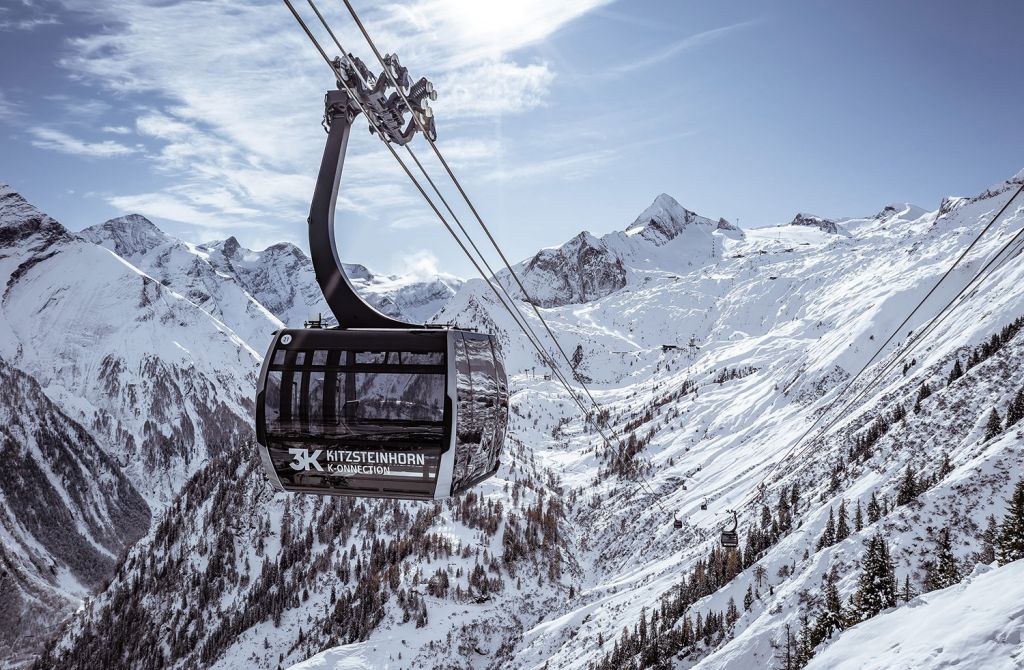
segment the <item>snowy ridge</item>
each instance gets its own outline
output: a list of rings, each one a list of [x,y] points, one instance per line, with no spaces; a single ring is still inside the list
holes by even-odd
[[[532,300],[543,307],[557,307],[577,303],[585,303],[608,296],[632,282],[649,280],[648,273],[685,272],[696,266],[712,262],[719,257],[726,240],[742,239],[744,232],[722,219],[715,222],[685,209],[672,197],[662,193],[622,232],[614,232],[597,238],[585,231],[559,247],[542,250],[530,259],[514,266]],[[498,278],[516,295],[521,293],[506,270],[498,272]]]
[[[193,475],[152,532],[132,549],[108,588],[68,623],[46,662],[68,668],[152,663],[161,667],[278,667],[311,659],[300,667],[588,668],[603,660],[643,616],[645,621],[713,549],[729,508],[739,504],[938,277],[1008,196],[1003,186],[928,213],[908,205],[885,207],[879,216],[839,220],[847,236],[804,225],[739,231],[688,212],[663,196],[623,232],[597,237],[584,233],[523,263],[528,289],[542,305],[546,317],[629,448],[627,457],[615,459],[556,383],[542,379],[539,360],[479,280],[468,281],[434,318],[497,332],[513,388],[508,451],[499,474],[471,496],[439,505],[315,499],[272,494],[248,450],[229,450]],[[834,573],[844,603],[855,591],[866,536],[878,531],[891,543],[898,577],[919,589],[941,527],[957,538],[952,551],[965,572],[989,553],[984,532],[990,515],[999,517],[1021,469],[1021,426],[986,441],[986,418],[993,408],[1002,414],[1024,378],[1024,334],[1015,333],[993,354],[947,386],[949,369],[1024,313],[1024,268],[1013,260],[1005,264],[915,352],[913,366],[893,371],[831,431],[767,481],[770,516],[780,494],[799,481],[801,494],[788,531],[779,533],[750,563],[689,605],[689,617],[727,611],[730,599],[741,606],[735,624],[663,660],[664,667],[772,667],[785,629],[819,608],[822,575]],[[907,329],[917,330],[1024,222],[1021,207],[1014,207]],[[874,493],[888,511],[842,541],[817,549],[831,509],[864,507]],[[899,404],[905,411],[864,455],[853,457],[850,445]],[[895,505],[896,493],[908,465],[931,484],[907,504]],[[742,542],[763,526],[759,504],[739,510]],[[583,262],[591,285],[558,270],[558,263]],[[153,633],[125,636],[117,622],[123,614]],[[182,601],[180,592],[204,583],[203,595]],[[910,411],[924,381],[933,393]],[[821,645],[823,655],[854,629]],[[751,586],[758,591],[747,610],[741,603]],[[544,332],[531,310],[523,311],[536,331]],[[664,510],[638,481],[658,492]],[[684,521],[682,530],[672,529],[672,513]],[[950,471],[939,470],[945,452]]]
[[[226,325],[115,254],[75,236],[9,190],[0,202],[4,236],[0,243],[0,281],[6,286],[0,304],[0,356],[36,379],[48,397],[71,418],[87,429],[156,507],[175,493],[180,485],[212,454],[251,434],[252,389],[261,358]]]

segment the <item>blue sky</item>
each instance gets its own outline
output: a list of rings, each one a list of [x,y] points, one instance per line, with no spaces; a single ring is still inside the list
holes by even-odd
[[[415,78],[424,74],[436,82],[439,144],[510,256],[519,259],[586,229],[599,234],[624,227],[662,191],[696,212],[751,227],[788,221],[798,210],[839,217],[874,213],[888,202],[907,201],[932,209],[944,195],[976,193],[1024,168],[1023,94],[1017,70],[1024,59],[1024,2],[741,2],[397,0],[388,4],[354,0],[382,50],[397,50]],[[252,249],[285,239],[305,246],[305,217],[324,137],[319,123],[330,74],[281,2],[12,0],[0,7],[0,177],[74,230],[126,212],[141,212],[181,239],[198,242],[234,235]],[[387,272],[440,270],[468,277],[472,270],[378,142],[360,128],[354,136],[341,189],[342,257]],[[338,1],[319,0],[346,47],[370,61],[370,54]]]

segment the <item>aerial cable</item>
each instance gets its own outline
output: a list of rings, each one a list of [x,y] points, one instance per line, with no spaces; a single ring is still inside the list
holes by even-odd
[[[412,182],[421,195],[473,265],[503,306],[509,313],[545,363],[550,366],[553,372],[572,399],[583,413],[586,420],[592,424],[606,444],[610,446],[614,443],[608,438],[599,422],[593,418],[591,412],[585,407],[577,396],[556,364],[535,338],[531,336],[532,328],[520,321],[521,317],[516,309],[505,302],[503,298],[459,237],[455,232],[411,171],[384,136],[375,120],[372,116],[368,114],[358,98],[340,76],[336,63],[329,58],[317,39],[297,12],[289,0],[283,0],[308,37],[317,49],[334,74],[338,82],[355,102],[382,139],[392,155]],[[339,42],[312,0],[307,0],[321,22],[331,35],[336,44],[341,48]],[[656,493],[642,480],[637,483],[650,493],[660,508],[664,509]],[[608,427],[621,446],[621,440],[615,432],[613,425]],[[598,410],[602,409],[590,395],[591,400]],[[429,176],[420,163],[420,168],[430,182]],[[472,245],[476,248],[468,234],[463,228],[464,232]],[[481,255],[481,259],[486,265],[486,260]],[[502,287],[504,293],[508,295],[507,291]]]
[[[417,115],[412,114],[413,120],[443,166],[492,244],[520,289],[526,302],[530,305],[564,360],[572,369],[574,365],[527,291],[454,173]],[[381,54],[349,0],[343,0],[354,21],[370,47],[382,68],[383,73],[394,87],[408,108],[412,109],[406,94],[396,80],[384,58]],[[468,239],[469,235],[447,203],[412,150],[407,146],[407,150]],[[573,369],[573,376],[600,415],[604,410],[577,373]],[[587,420],[591,422],[601,435],[607,445],[613,444],[601,429],[599,420],[592,419],[589,411],[581,407]],[[639,484],[648,490],[660,507],[657,494],[641,479]],[[547,356],[549,366],[556,375],[561,376],[554,362]],[[492,275],[507,296],[509,294],[492,269]],[[607,426],[620,444],[622,439],[616,434],[613,426]],[[483,255],[472,241],[470,242],[483,260]],[[490,271],[490,266],[484,261]],[[517,308],[513,300],[513,307]]]
[[[900,363],[949,316],[958,308],[969,300],[971,296],[990,275],[1002,267],[1009,258],[1020,251],[1021,243],[1024,238],[1024,228],[1022,228],[996,252],[974,276],[942,309],[925,327],[912,335],[905,344],[905,348],[886,364],[880,372],[853,398],[845,404],[842,410],[849,408]],[[822,434],[836,424],[842,415],[840,410],[837,417],[822,429]],[[1014,199],[1021,192],[1019,188],[1010,201]],[[1014,251],[1006,252],[1015,246],[1019,247]]]
[[[589,420],[590,413],[570,387],[567,381],[557,368],[549,356],[529,334],[520,322],[516,311],[508,305],[469,252],[465,245],[451,227],[422,186],[388,141],[383,141],[390,152],[445,227],[484,280],[498,298],[500,303],[510,314],[547,364],[553,367],[553,371],[572,399]],[[283,0],[306,34],[320,53],[334,74],[336,78],[364,114],[382,139],[384,135],[372,115],[367,114],[359,99],[342,79],[335,63],[331,60],[289,0]],[[595,425],[604,440],[610,443],[599,426]],[[312,0],[307,0],[314,9]],[[322,15],[316,13],[324,23]]]
[[[563,348],[534,302],[480,215],[478,211],[434,141],[425,130],[420,119],[414,113],[413,118],[423,135],[483,230],[521,291],[526,302],[530,305],[567,364],[573,369],[571,360]],[[354,8],[349,0],[342,0],[383,69],[384,73],[398,92],[407,107],[412,108],[404,92],[396,80]],[[596,408],[601,412],[601,407],[579,375],[573,370],[574,377]]]
[[[757,498],[760,492],[760,488],[781,465],[785,463],[822,420],[836,405],[882,351],[904,327],[941,284],[964,259],[1024,189],[1024,182],[1013,194],[972,241],[890,336],[826,407],[814,422],[798,439],[782,458],[773,465],[740,504],[741,506]],[[894,368],[897,363],[908,355],[913,346],[929,333],[955,308],[954,303],[969,290],[972,285],[987,272],[993,263],[1011,246],[1024,235],[1023,228],[1008,242],[976,273],[975,277],[948,302],[936,315],[925,328],[907,342],[907,348],[894,359],[860,391],[857,395],[842,406],[844,410],[850,407],[861,398],[886,374]],[[841,411],[819,431],[815,438],[819,438],[839,421],[843,415]]]
[[[437,187],[430,176],[407,144],[406,149],[415,162],[420,171],[426,179],[445,207],[470,245],[477,254],[480,260],[497,283],[505,295],[513,306],[516,305],[512,297],[501,283],[500,281],[497,281],[496,274],[490,266],[482,252],[481,252],[472,238]],[[329,35],[343,55],[347,53],[342,45],[320,11],[312,0],[306,0]],[[529,339],[532,338],[532,342],[536,348],[540,341],[533,329],[524,318],[521,324],[517,314],[512,315],[516,320],[518,326],[522,329]],[[411,110],[412,108],[405,94],[391,76],[386,64],[382,62],[382,66],[387,74],[393,86],[398,90],[401,95],[403,100],[407,106]],[[553,372],[559,377],[564,386],[566,382],[564,376],[556,369],[553,361],[547,356],[542,353],[542,361],[553,368]],[[473,261],[472,257],[452,230],[449,227],[450,232],[462,248],[464,252],[471,261]],[[414,114],[413,117],[417,125],[425,137],[429,137],[422,125],[418,116]],[[318,49],[331,66],[333,72],[334,64],[327,57],[322,48],[317,44]],[[483,278],[490,283],[486,275],[477,267],[477,268]],[[303,22],[303,27],[306,32],[312,39],[312,35]],[[395,157],[407,172],[409,172],[397,155]],[[369,120],[369,115],[366,115],[364,110],[361,104],[357,103],[364,114]],[[589,412],[586,408],[580,405],[580,409],[586,414]],[[346,91],[350,93],[350,96],[355,97],[346,85]],[[378,133],[383,140],[384,135],[380,133],[378,127]],[[576,398],[570,390],[570,394]],[[410,178],[413,179],[412,175],[409,174]],[[377,124],[373,123],[376,129]],[[448,227],[447,222],[444,226]],[[529,333],[525,332],[528,328]],[[294,8],[292,11],[295,14]]]
[[[488,277],[438,210],[406,165],[396,153],[389,143],[385,141],[394,158],[398,162],[424,198],[488,285],[498,298],[503,307],[508,311],[524,334],[540,355],[543,362],[550,367],[570,396],[584,414],[589,419],[589,411],[570,387],[564,376],[541,346],[532,328],[526,320],[521,318],[517,310],[512,309],[515,304],[513,299],[498,281],[498,285],[509,299],[508,305],[496,290]],[[338,77],[334,62],[330,60],[296,12],[291,10],[327,61],[340,83],[354,100],[383,141],[385,136],[374,119],[368,114],[352,90]],[[413,153],[409,150],[420,169],[457,223],[464,235],[492,276],[495,275],[485,258],[443,197]],[[346,53],[336,36],[312,0],[306,0],[341,52]],[[608,438],[601,432],[602,438],[608,443]],[[597,426],[599,433],[601,427]],[[290,8],[290,3],[285,0]]]

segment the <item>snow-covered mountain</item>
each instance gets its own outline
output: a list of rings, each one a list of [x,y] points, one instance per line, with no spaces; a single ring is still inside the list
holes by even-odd
[[[621,289],[631,281],[645,281],[647,271],[686,272],[720,256],[726,240],[742,239],[743,232],[723,219],[716,222],[698,215],[684,208],[670,196],[661,193],[623,232],[614,232],[598,238],[585,231],[559,247],[541,250],[531,258],[514,266],[530,298],[539,306],[552,307],[589,302],[609,295]],[[497,276],[515,294],[523,297],[506,269]]]
[[[139,215],[127,215],[85,229],[78,234],[96,244],[106,247],[185,297],[230,327],[254,348],[261,349],[272,332],[283,324],[296,327],[320,313],[330,321],[330,314],[314,275],[311,261],[298,247],[287,243],[275,244],[260,252],[243,248],[234,236],[222,241],[199,245],[180,241],[162,232],[150,221]],[[461,280],[447,275],[426,279],[373,273],[363,266],[346,264],[345,269],[362,296],[375,307],[388,315],[417,322],[426,322],[450,299],[462,284]]]
[[[44,393],[35,380],[0,359],[0,385],[4,390],[0,411],[0,458],[7,466],[7,474],[0,478],[0,575],[0,649],[5,663],[27,662],[64,617],[70,616],[84,597],[105,585],[121,553],[146,533],[150,522],[150,508],[121,471],[117,461],[104,452],[86,430],[68,418]]]
[[[296,246],[288,243],[275,244],[262,251],[247,250],[232,237],[224,241],[201,246],[197,250],[208,253],[208,259],[218,270],[235,278],[256,300],[265,305],[287,325],[297,327],[310,318],[319,315],[330,321],[331,316],[315,278],[310,258]],[[414,322],[426,323],[461,286],[462,281],[449,275],[437,276],[425,280],[412,276],[384,275],[373,273],[364,266],[356,264],[344,264],[345,271],[363,299],[385,314]]]
[[[157,507],[174,495],[183,482],[212,456],[251,436],[252,391],[261,357],[221,321],[112,252],[76,236],[31,205],[7,185],[0,185],[0,282],[5,286],[0,304],[0,357],[36,379],[46,394],[66,415],[86,429],[150,502]]]
[[[621,232],[581,236],[520,263],[526,287],[609,416],[609,427],[623,442],[609,448],[558,385],[538,374],[541,362],[479,280],[469,280],[435,317],[497,332],[513,388],[508,449],[498,475],[459,500],[442,503],[398,503],[289,497],[268,488],[250,450],[227,450],[193,475],[148,535],[133,547],[106,589],[71,619],[38,667],[271,668],[298,663],[300,668],[772,668],[807,626],[827,613],[826,587],[834,586],[841,609],[849,613],[867,565],[868,538],[885,539],[899,584],[919,592],[993,561],[992,524],[1003,517],[1024,456],[1024,425],[1004,422],[1024,379],[1024,269],[1014,254],[899,366],[882,377],[826,431],[791,458],[787,452],[1024,179],[1024,173],[972,198],[947,198],[933,212],[909,205],[888,205],[875,216],[740,231],[723,221],[699,217],[664,195]],[[983,239],[905,330],[916,332],[1024,223],[1024,204],[1018,203]],[[843,642],[890,617],[909,618],[940,591],[841,633],[837,629],[817,643],[818,663],[857,651]],[[717,545],[729,508],[738,510],[742,551],[728,554]],[[279,285],[269,271],[242,289],[269,310]],[[1002,632],[978,617],[978,636]],[[537,333],[545,332],[530,309],[523,311]],[[941,542],[948,541],[937,578]]]

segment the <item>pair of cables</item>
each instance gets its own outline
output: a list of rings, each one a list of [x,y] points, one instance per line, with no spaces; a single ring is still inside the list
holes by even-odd
[[[584,391],[582,395],[574,389],[554,357],[543,344],[507,287],[500,281],[497,274],[411,147],[405,146],[408,156],[454,223],[455,229],[406,162],[387,139],[373,115],[367,113],[362,103],[347,83],[336,62],[332,60],[290,0],[283,1],[329,67],[339,83],[354,101],[424,200],[470,262],[545,364],[581,411],[584,417],[597,431],[607,446],[614,444],[600,421],[605,412],[584,382],[573,372],[574,379]],[[530,306],[562,359],[573,369],[573,363],[524,285],[430,133],[426,131],[418,115],[412,114],[413,120],[500,258],[526,303]],[[342,0],[377,59],[390,83],[396,90],[408,109],[413,109],[402,87],[398,84],[387,63],[350,2]],[[334,32],[313,0],[306,0],[317,18],[343,56],[347,53]],[[658,495],[644,481],[639,484],[653,495],[659,507]],[[611,426],[606,426],[619,446],[622,442]]]
[[[979,269],[968,283],[950,299],[923,328],[912,334],[891,360],[879,370],[861,390],[846,401],[834,415],[805,446],[804,441],[853,387],[856,382],[947,279],[1002,216],[1024,189],[1023,182],[988,222],[893,332],[860,369],[845,385],[819,416],[786,453],[781,460],[774,464],[738,506],[743,506],[759,497],[765,484],[778,468],[785,464],[791,456],[803,454],[843,418],[846,411],[852,408],[913,352],[917,346],[957,309],[963,305],[986,279],[1024,246],[1024,226],[1013,236]]]

